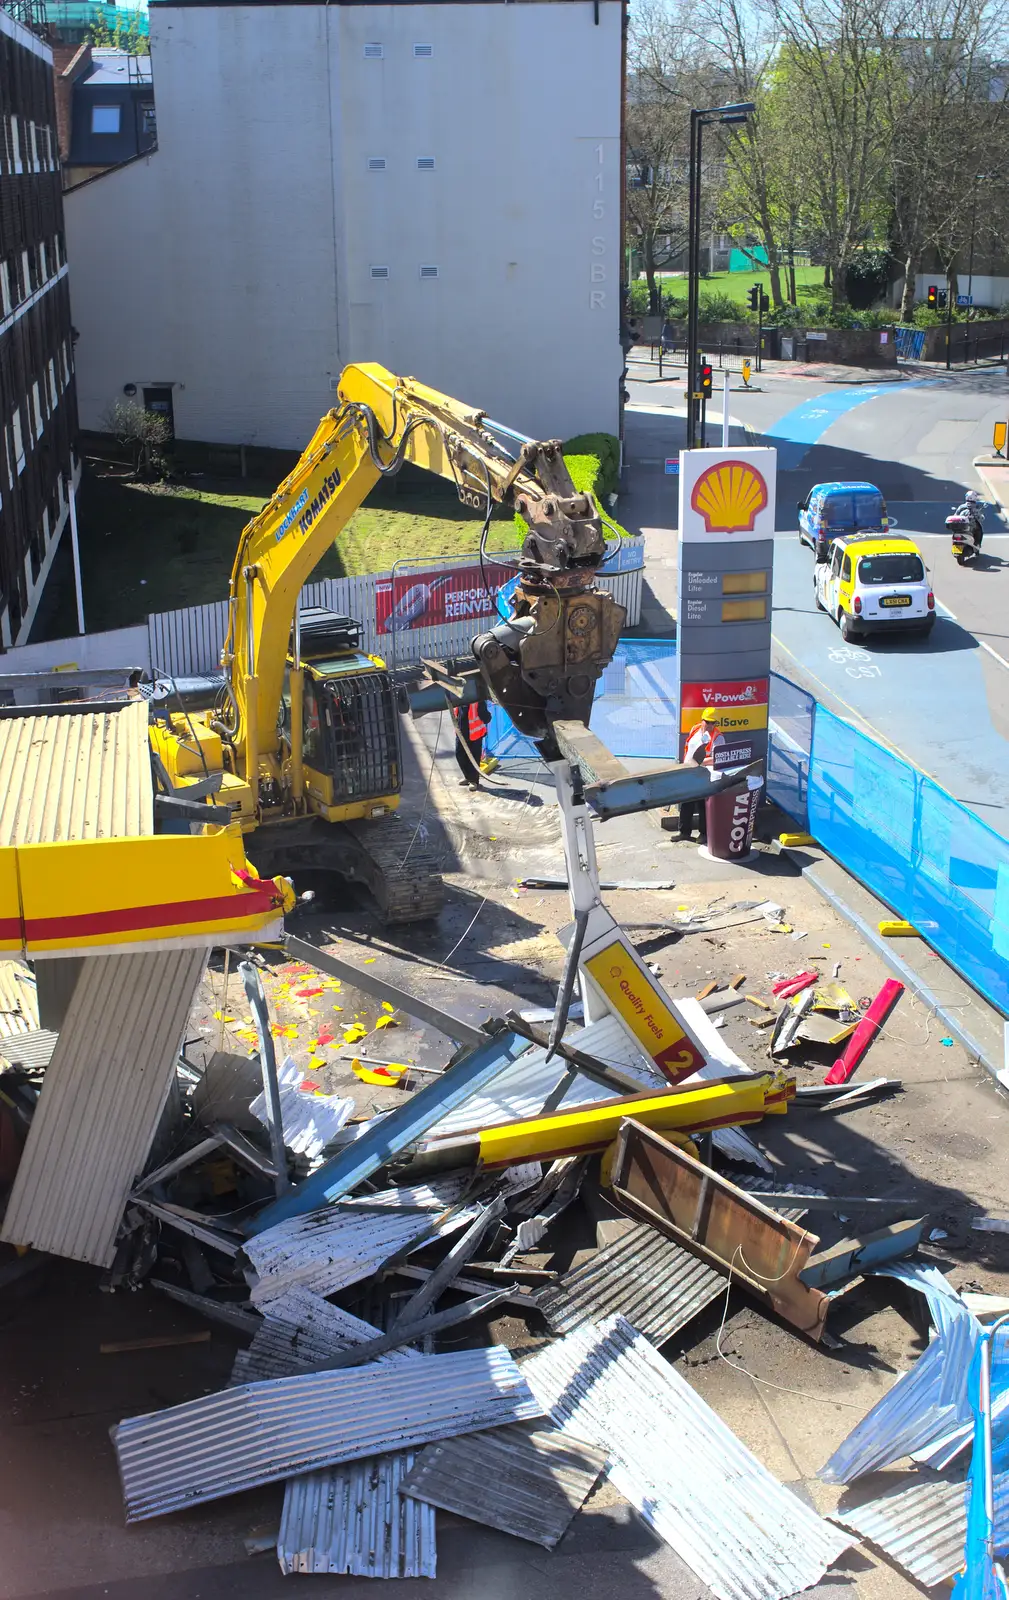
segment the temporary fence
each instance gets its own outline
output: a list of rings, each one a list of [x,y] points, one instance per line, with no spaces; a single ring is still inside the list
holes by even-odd
[[[391,572],[316,581],[303,587],[302,605],[324,607],[360,622],[362,649],[381,655],[396,667],[413,665],[427,657],[443,657],[468,652],[472,637],[495,623],[497,589],[516,574],[518,551],[489,553],[482,563],[476,554],[448,558],[398,561]],[[179,678],[216,672],[228,626],[228,601],[223,601],[152,615],[148,620],[152,670]],[[641,536],[611,542],[609,556],[598,579],[627,610],[627,626],[636,626],[640,613],[644,552]]]
[[[674,640],[622,639],[598,683],[591,719],[592,730],[618,758],[646,758],[674,761],[679,760],[676,709],[676,646]],[[518,733],[507,714],[497,705],[493,706],[487,742],[488,752],[500,759],[536,758],[535,744]]]
[[[917,361],[922,359],[925,344],[926,330],[908,326],[898,326],[895,330],[895,340],[898,360],[910,360]]]
[[[767,768],[767,794],[769,799],[804,827],[808,827],[807,803],[814,720],[816,705],[814,697],[777,673],[771,673],[769,704],[769,744]]]
[[[935,950],[1001,1011],[1009,1012],[1009,843],[923,773],[818,704],[814,714],[808,797],[808,827],[818,843],[917,930]]]

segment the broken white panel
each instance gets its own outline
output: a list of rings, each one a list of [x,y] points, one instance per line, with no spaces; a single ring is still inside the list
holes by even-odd
[[[537,1115],[565,1077],[571,1078],[555,1109],[599,1103],[616,1098],[621,1091],[585,1076],[556,1055],[548,1063],[546,1047],[533,1046],[496,1078],[488,1090],[469,1100],[438,1122],[427,1134],[427,1141],[439,1140]],[[583,1029],[565,1035],[565,1042],[626,1075],[630,1092],[668,1088],[667,1080],[644,1056],[616,1017],[609,1016]]]
[[[48,1067],[4,1217],[2,1238],[7,1242],[103,1266],[113,1263],[116,1238],[132,1183],[144,1167],[175,1073],[176,1060],[208,953],[204,950],[167,950],[85,957]]]
[[[285,1147],[294,1154],[301,1154],[312,1160],[317,1159],[345,1125],[355,1108],[355,1100],[334,1095],[320,1095],[300,1090],[306,1074],[288,1057],[278,1072],[282,1126]],[[250,1111],[268,1129],[270,1121],[265,1090],[250,1103]]]
[[[721,1600],[781,1600],[818,1583],[827,1569],[855,1541],[822,1518],[773,1477],[687,1382],[624,1317],[617,1315],[582,1327],[522,1363],[520,1370],[540,1404],[566,1433],[593,1444],[609,1456],[607,1475],[643,1518]]]
[[[707,1065],[681,1081],[683,1085],[735,1075],[752,1075],[752,1069],[733,1051],[695,997],[676,999],[680,1012],[689,1022],[707,1058]],[[773,1173],[773,1166],[750,1137],[740,1129],[731,1127],[713,1130],[713,1146],[728,1159],[757,1166],[762,1172]]]

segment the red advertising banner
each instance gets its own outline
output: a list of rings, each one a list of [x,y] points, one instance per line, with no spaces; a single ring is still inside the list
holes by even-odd
[[[483,572],[479,563],[445,572],[444,568],[393,575],[389,580],[380,580],[376,586],[376,628],[379,636],[471,619],[476,624],[493,622],[498,616],[495,597],[498,588],[514,574],[514,568],[496,567],[488,561]]]

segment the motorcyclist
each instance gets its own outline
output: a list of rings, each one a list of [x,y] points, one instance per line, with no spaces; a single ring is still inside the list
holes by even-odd
[[[980,551],[983,538],[983,510],[986,503],[978,491],[971,489],[967,493],[962,504],[958,506],[953,514],[967,519],[969,531],[973,540],[975,551]]]

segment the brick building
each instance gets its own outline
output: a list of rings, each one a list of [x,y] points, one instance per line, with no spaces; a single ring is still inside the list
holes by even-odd
[[[25,643],[62,533],[71,519],[71,501],[79,472],[72,450],[77,428],[70,308],[54,98],[52,50],[32,32],[0,8],[0,644]]]

